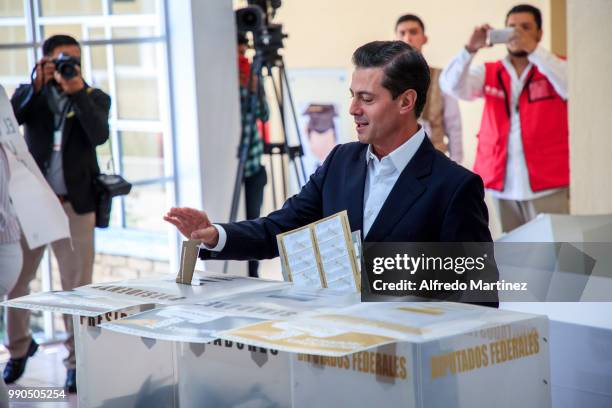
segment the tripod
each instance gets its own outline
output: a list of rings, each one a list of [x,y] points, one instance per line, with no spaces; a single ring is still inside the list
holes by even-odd
[[[238,150],[238,163],[234,185],[229,221],[234,222],[237,217],[241,188],[244,181],[244,171],[256,127],[258,105],[265,96],[263,89],[263,70],[265,66],[267,75],[273,84],[276,103],[279,110],[282,126],[282,143],[267,144],[264,151],[267,155],[281,155],[281,170],[284,198],[288,197],[286,189],[287,181],[287,169],[284,162],[284,158],[286,154],[294,168],[297,181],[300,186],[306,183],[306,172],[302,159],[303,151],[299,126],[282,56],[275,51],[256,50],[251,67],[247,88],[246,107],[242,124],[241,138]],[[296,146],[289,146],[287,138],[287,121],[285,115],[285,99],[284,90],[286,90],[288,100],[298,140]],[[275,208],[278,208],[274,167],[272,157],[270,163],[271,171],[273,200]],[[274,67],[278,68],[279,84],[275,80],[273,71]],[[224,263],[224,273],[226,273],[228,264]]]
[[[270,143],[265,146],[264,153],[270,155],[270,167],[271,177],[273,181],[272,188],[274,207],[278,208],[276,189],[274,181],[275,177],[274,167],[272,156],[281,156],[281,171],[283,191],[283,200],[288,197],[286,188],[287,184],[287,170],[282,156],[287,156],[289,160],[293,165],[298,185],[301,186],[305,184],[307,180],[307,176],[302,158],[304,154],[301,139],[301,135],[296,112],[282,56],[276,55],[273,60],[269,60],[266,66],[266,72],[273,85],[276,102],[279,110],[282,126],[283,138],[281,143]],[[288,145],[287,132],[288,126],[286,115],[286,99],[291,115],[291,119],[295,128],[297,139],[297,145],[293,146]],[[278,68],[278,85],[274,75],[273,68]]]

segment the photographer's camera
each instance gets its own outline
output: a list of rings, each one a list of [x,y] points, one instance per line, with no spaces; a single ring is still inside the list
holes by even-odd
[[[77,58],[61,53],[57,58],[52,61],[55,64],[56,70],[63,78],[68,80],[74,78],[78,73],[77,66],[80,66],[80,62]]]

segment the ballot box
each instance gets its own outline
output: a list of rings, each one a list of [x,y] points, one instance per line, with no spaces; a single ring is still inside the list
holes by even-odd
[[[367,407],[381,405],[400,407],[550,407],[549,340],[548,318],[542,316],[449,302],[407,302],[361,303],[359,294],[320,289],[300,288],[288,283],[220,275],[194,278],[193,285],[179,285],[169,278],[155,278],[89,285],[72,291],[34,294],[5,302],[9,306],[69,313],[74,317],[79,407]]]
[[[77,365],[79,406],[88,407],[249,407],[286,407],[291,405],[290,354],[222,341],[210,344],[178,342],[151,339],[80,325],[75,338],[77,342]]]
[[[544,243],[571,244],[593,259],[592,269],[580,287],[580,291],[574,302],[500,302],[500,309],[547,315],[550,320],[550,337],[551,395],[553,406],[561,408],[579,407],[602,408],[612,407],[612,303],[605,299],[612,291],[609,266],[612,253],[612,215],[571,215],[541,214],[534,220],[504,235],[498,242],[507,245],[527,243],[531,245]],[[555,258],[553,254],[549,263],[559,265],[561,257]],[[587,263],[582,261],[581,268]]]

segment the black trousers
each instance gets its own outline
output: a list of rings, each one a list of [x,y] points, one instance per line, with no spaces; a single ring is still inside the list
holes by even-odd
[[[263,198],[264,188],[267,183],[267,174],[264,166],[260,166],[259,171],[249,177],[244,178],[245,199],[246,209],[246,219],[254,219],[259,217],[260,215]],[[259,261],[248,261],[248,269],[249,277],[259,277],[258,272]]]

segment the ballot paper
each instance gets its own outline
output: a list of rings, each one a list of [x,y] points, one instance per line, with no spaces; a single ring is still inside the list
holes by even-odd
[[[473,330],[483,324],[479,319],[483,314],[483,310],[469,305],[445,303],[430,303],[390,302],[388,303],[376,303],[371,307],[369,303],[357,304],[334,311],[334,313],[318,313],[310,320],[307,316],[301,321],[292,324],[312,326],[320,325],[324,327],[330,324],[337,330],[363,333],[386,336],[405,341],[418,342],[425,341],[433,336],[438,337],[447,333]]]
[[[310,322],[302,321],[266,321],[245,327],[218,333],[217,336],[221,339],[289,352],[320,355],[322,356],[339,357],[398,341],[394,338],[373,334],[350,331],[335,328],[331,325],[318,322],[310,320]]]
[[[500,317],[496,310],[490,311],[480,307],[455,303],[437,303],[433,306],[427,303],[411,302],[392,302],[388,303],[364,303],[337,309],[332,313],[317,311],[306,313],[287,319],[268,320],[243,327],[217,333],[216,336],[221,339],[289,352],[338,357],[391,343],[404,341],[423,342],[429,339],[452,335],[489,326],[493,320]],[[516,315],[506,315],[496,324],[509,323]]]
[[[307,312],[316,311],[335,310],[353,305],[360,302],[360,295],[346,292],[327,289],[318,289],[306,288],[294,285],[277,289],[265,291],[250,292],[208,302],[198,304],[202,306],[235,315],[272,319],[292,317]]]
[[[76,290],[70,291],[55,291],[32,294],[22,297],[5,301],[3,305],[13,307],[34,310],[38,310],[69,314],[76,314],[80,316],[94,317],[106,313],[144,304],[141,300],[118,299],[112,298],[105,294],[86,293]]]
[[[96,316],[100,314],[137,305],[165,305],[189,303],[229,296],[255,290],[264,290],[288,286],[285,282],[226,275],[211,275],[193,278],[191,285],[184,285],[176,282],[174,277],[168,276],[118,281],[109,283],[96,283],[80,287],[70,291],[60,292],[46,292],[28,295],[24,297],[7,300],[3,304],[10,307],[59,312],[84,316]]]
[[[172,305],[140,313],[118,320],[101,324],[102,328],[122,333],[161,340],[197,343],[207,343],[216,339],[215,335],[217,332],[245,326],[262,321],[262,319],[236,316],[228,316],[219,312],[210,311],[195,305]]]
[[[286,281],[292,281],[295,285],[315,288],[328,288],[347,291],[358,292],[360,287],[359,255],[354,244],[346,210],[301,228],[278,235],[277,238],[283,274]]]
[[[4,88],[0,84],[0,142],[6,153],[11,174],[9,186],[9,194],[28,247],[32,249],[70,236],[69,224],[68,219],[57,197],[46,181],[28,150],[25,140],[19,132],[19,126]]]
[[[176,282],[174,277],[164,276],[160,278],[134,279],[108,283],[90,284],[78,289],[82,291],[100,293],[104,292],[117,298],[138,299],[159,304],[195,303],[201,300],[213,299],[255,290],[260,290],[286,286],[286,283],[277,281],[219,274],[211,274],[204,276],[195,276],[190,285],[183,285]]]
[[[320,289],[309,289],[289,286],[284,288],[267,291],[249,292],[191,305],[170,305],[136,314],[120,320],[102,324],[103,328],[122,333],[161,340],[184,341],[195,343],[206,343],[216,339],[219,332],[245,327],[257,323],[282,318],[292,318],[305,313],[315,311],[333,311],[340,307],[345,307],[359,302],[359,295]]]
[[[283,245],[279,245],[281,256],[281,261],[285,267],[284,269],[288,274],[285,279],[292,282],[297,285],[314,288],[318,288],[325,287],[321,271],[317,263],[317,250],[314,245],[310,227],[306,226],[278,238]]]
[[[175,281],[182,284],[191,284],[193,277],[195,267],[198,257],[200,241],[196,240],[186,240],[182,242],[180,261],[180,268]]]

